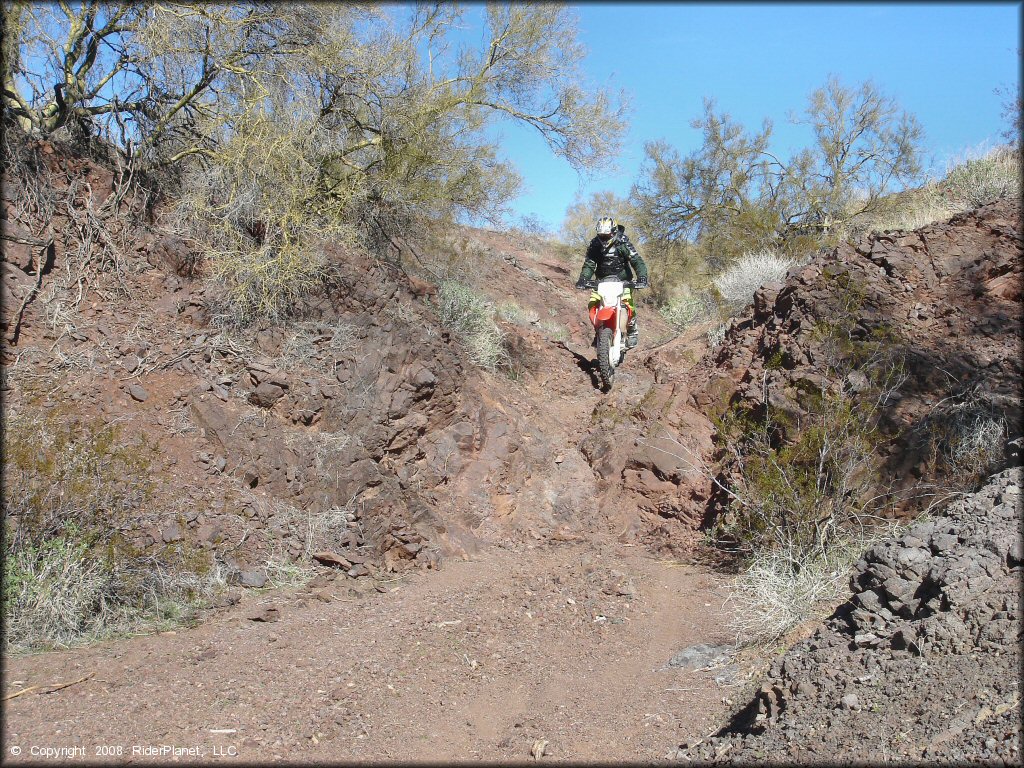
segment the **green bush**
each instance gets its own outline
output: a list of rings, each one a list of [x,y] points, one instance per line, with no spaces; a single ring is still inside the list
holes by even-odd
[[[715,421],[720,440],[729,455],[730,505],[714,524],[712,534],[743,557],[747,567],[732,589],[738,607],[733,627],[744,642],[770,642],[801,621],[816,615],[817,608],[839,596],[847,568],[866,545],[889,529],[887,511],[897,499],[886,490],[880,470],[883,458],[880,448],[892,437],[883,435],[879,426],[881,404],[905,382],[902,343],[883,326],[865,338],[853,333],[865,291],[845,275],[836,275],[832,305],[815,322],[814,336],[826,367],[824,388],[798,387],[785,393],[797,408],[760,403],[747,407],[740,400],[726,407]],[[783,364],[785,357],[777,352],[766,358],[766,371]]]
[[[733,436],[741,475],[736,494],[742,501],[723,522],[721,532],[749,554],[779,546],[807,552],[829,547],[831,538],[869,513],[864,504],[876,482],[874,448],[878,441],[872,405],[843,393],[825,393],[809,411],[798,430],[788,416],[770,411],[763,423],[744,411],[731,410],[720,423],[720,429]],[[779,423],[790,427],[788,437],[779,445]]]

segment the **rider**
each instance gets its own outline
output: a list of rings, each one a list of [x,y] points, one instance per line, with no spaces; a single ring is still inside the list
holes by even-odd
[[[616,225],[612,218],[605,216],[597,221],[597,236],[592,239],[587,249],[584,264],[575,288],[582,289],[596,275],[598,280],[613,278],[624,282],[632,279],[632,273],[636,274],[635,286],[639,288],[646,288],[648,284],[648,271],[645,263],[633,245],[626,236],[622,225]],[[630,288],[626,287],[623,294],[623,302],[627,304],[630,310],[630,320],[627,327],[626,348],[634,348],[638,342],[638,331],[635,308]],[[600,295],[594,291],[587,306],[593,309],[600,301]]]

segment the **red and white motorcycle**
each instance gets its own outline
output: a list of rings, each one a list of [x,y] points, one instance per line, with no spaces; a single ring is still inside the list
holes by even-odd
[[[613,279],[602,279],[598,281],[592,280],[580,284],[580,288],[596,291],[600,297],[600,302],[589,310],[591,321],[595,329],[595,338],[594,345],[597,351],[598,368],[605,392],[611,389],[614,379],[615,369],[623,362],[626,350],[625,340],[626,328],[632,317],[632,311],[623,301],[624,288],[647,287],[631,281],[621,281]]]

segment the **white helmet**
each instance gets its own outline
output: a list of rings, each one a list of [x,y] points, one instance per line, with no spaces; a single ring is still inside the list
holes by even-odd
[[[615,229],[615,224],[612,218],[606,216],[599,219],[597,223],[597,234],[602,240],[606,240],[611,237]]]

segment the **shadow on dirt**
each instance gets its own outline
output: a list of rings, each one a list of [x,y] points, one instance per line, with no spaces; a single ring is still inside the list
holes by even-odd
[[[563,349],[571,354],[575,360],[577,367],[588,375],[594,388],[599,390],[604,391],[598,372],[598,368],[596,359],[592,359],[577,352],[570,348],[564,342],[552,342],[557,346]]]
[[[569,350],[575,359],[577,365],[583,372],[587,373],[594,388],[604,391],[598,372],[597,360],[585,356],[571,350]]]

